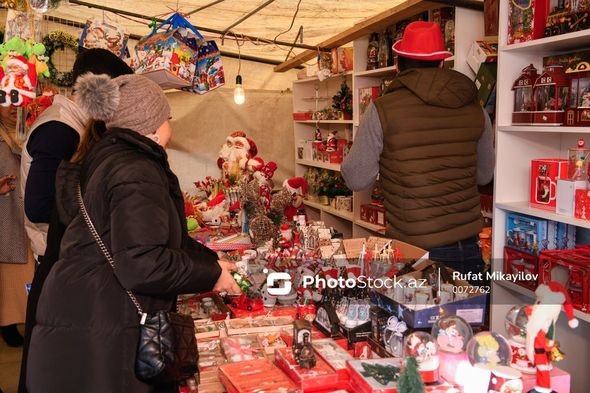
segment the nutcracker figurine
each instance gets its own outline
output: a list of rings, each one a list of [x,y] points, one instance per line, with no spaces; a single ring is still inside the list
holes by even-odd
[[[578,320],[574,317],[573,308],[569,294],[561,284],[556,282],[539,285],[536,291],[537,303],[527,308],[528,321],[526,325],[526,347],[528,359],[536,365],[536,386],[528,393],[545,393],[552,392],[550,374],[552,367],[551,362],[556,355],[563,357],[555,340],[555,325],[561,311],[562,305],[569,320],[568,325],[572,328],[578,327]]]

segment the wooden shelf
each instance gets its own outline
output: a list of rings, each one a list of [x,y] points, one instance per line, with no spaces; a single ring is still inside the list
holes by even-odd
[[[494,281],[495,284],[502,287],[518,293],[527,297],[531,299],[531,303],[535,299],[535,295],[533,291],[529,289],[523,287],[515,283],[510,281],[506,281],[502,280],[503,281]],[[590,314],[574,309],[574,313],[575,317],[581,321],[590,322]]]
[[[334,74],[327,78],[321,81],[319,79],[317,76],[293,81],[294,84],[302,83],[323,82],[339,77],[351,75],[353,74],[353,71],[347,71],[347,72],[336,74]]]
[[[369,223],[365,221],[359,219],[354,221],[355,224],[364,228],[378,233],[384,235],[385,233],[386,228],[382,226],[374,224]]]
[[[309,166],[313,167],[326,169],[340,172],[341,165],[340,164],[336,164],[321,162],[320,161],[308,160],[297,159],[296,162],[297,164]]]
[[[498,130],[502,132],[529,132],[533,133],[535,132],[542,133],[590,133],[590,127],[574,127],[552,126],[499,126]]]
[[[353,74],[357,77],[378,77],[395,76],[395,75],[397,71],[397,67],[395,66],[390,66],[392,67],[378,68],[380,69],[371,70],[356,72]]]
[[[523,202],[496,203],[495,207],[505,210],[528,215],[536,217],[555,221],[590,229],[590,221],[557,214],[554,212],[530,207],[528,201]]]
[[[327,205],[323,205],[319,203],[306,200],[303,201],[305,205],[322,211],[337,217],[339,217],[348,221],[353,221],[353,212],[344,211],[335,209]]]
[[[306,120],[302,121],[295,121],[295,123],[304,124],[353,124],[353,120]]]
[[[503,45],[499,47],[500,51],[509,52],[544,53],[551,52],[574,51],[578,51],[585,47],[590,47],[590,29],[544,38],[511,45]]]

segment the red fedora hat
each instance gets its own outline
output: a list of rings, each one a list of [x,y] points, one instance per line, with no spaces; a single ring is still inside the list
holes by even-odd
[[[433,22],[416,21],[409,24],[405,29],[402,40],[397,41],[393,46],[393,50],[399,55],[405,57],[418,60],[442,60],[452,56],[452,53],[446,50],[445,43],[439,25]]]

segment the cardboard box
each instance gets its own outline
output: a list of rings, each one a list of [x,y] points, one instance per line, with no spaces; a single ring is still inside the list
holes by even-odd
[[[316,357],[316,366],[312,369],[303,369],[297,364],[293,356],[291,349],[279,349],[275,351],[275,364],[292,379],[303,393],[316,392],[332,388],[339,388],[338,374],[320,357]]]
[[[331,367],[338,373],[339,382],[347,382],[349,378],[347,365],[347,361],[355,360],[347,351],[342,348],[332,339],[324,339],[322,340],[316,340],[312,341],[312,345],[316,353]]]
[[[441,317],[447,315],[456,315],[460,316],[473,326],[481,326],[485,321],[488,291],[485,287],[473,287],[468,282],[460,280],[455,280],[455,286],[463,288],[460,292],[468,294],[468,298],[453,301],[445,304],[437,305],[427,305],[423,308],[412,307],[396,301],[391,296],[390,292],[384,288],[371,290],[370,295],[372,302],[389,313],[406,322],[409,327],[417,329],[420,328],[429,328]],[[393,277],[393,280],[402,280],[409,278],[419,280],[423,279],[424,269],[434,263],[431,261],[422,261],[417,263],[417,271],[405,275],[400,277]],[[448,269],[449,274],[452,274],[452,270]]]
[[[338,48],[332,48],[332,66],[331,70],[332,74],[336,74],[344,72],[353,70],[353,62],[354,56],[352,47],[342,47]]]
[[[587,190],[588,181],[586,180],[557,179],[556,196],[556,213],[567,216],[573,217],[575,212],[575,200],[576,190]]]
[[[508,213],[506,217],[506,236],[505,245],[512,248],[534,255],[539,255],[539,252],[546,250],[552,250],[557,249],[557,222],[514,213]]]
[[[365,244],[366,250],[370,251],[374,250],[375,245],[380,246],[384,245],[390,241],[393,248],[399,250],[401,257],[401,261],[408,263],[414,263],[414,262],[428,259],[428,251],[416,246],[397,240],[383,237],[371,236],[365,239],[361,238],[353,239],[347,239],[343,240],[345,251],[348,259],[355,259],[359,258],[363,243]]]
[[[467,62],[472,71],[477,74],[479,71],[481,63],[488,63],[497,62],[498,50],[498,43],[489,41],[474,41],[471,46],[467,56]]]
[[[573,225],[569,225],[564,223],[558,222],[557,243],[557,249],[571,249],[576,247],[576,235],[577,227]]]
[[[368,338],[371,334],[371,322],[370,321],[353,328],[348,328],[342,325],[339,325],[340,332],[347,340],[349,344],[363,341],[367,341]]]
[[[262,391],[272,393],[278,393],[282,391],[295,391],[297,387],[283,372],[270,361],[266,359],[259,359],[248,362],[243,362],[224,365],[219,368],[219,373],[220,379],[226,388],[228,392],[245,393],[252,393]]]
[[[576,190],[575,205],[575,209],[574,213],[576,218],[580,219],[589,220],[590,218],[590,191],[584,190]]]
[[[531,207],[555,211],[556,205],[556,183],[558,178],[568,178],[568,160],[564,159],[547,158],[545,159],[536,159],[531,161],[531,170],[530,203]]]
[[[375,86],[373,87],[358,88],[359,100],[359,109],[361,118],[371,103],[375,101],[380,95],[380,86]]]
[[[284,329],[291,329],[294,319],[290,316],[282,316],[278,317],[259,318],[247,319],[231,319],[225,322],[228,336],[229,335],[260,333],[280,331]]]

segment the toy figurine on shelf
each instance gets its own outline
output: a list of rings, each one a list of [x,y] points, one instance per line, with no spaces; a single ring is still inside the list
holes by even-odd
[[[330,131],[327,138],[326,147],[326,151],[329,152],[335,152],[337,149],[337,141],[336,137],[337,131]]]
[[[283,188],[289,192],[292,196],[292,201],[291,205],[286,208],[284,212],[287,221],[292,222],[294,217],[299,215],[299,209],[303,207],[303,202],[304,198],[307,193],[308,184],[306,179],[302,177],[297,177],[293,178],[287,179],[283,182]]]
[[[550,372],[552,368],[551,361],[563,358],[555,340],[555,326],[560,313],[562,306],[569,320],[568,324],[571,329],[576,328],[579,322],[574,316],[573,308],[569,294],[563,286],[556,282],[551,282],[539,285],[535,293],[538,300],[535,304],[527,308],[528,321],[526,325],[526,349],[529,360],[537,366],[536,377],[536,387],[528,393],[551,392],[551,379]]]
[[[538,77],[537,69],[531,64],[522,70],[522,72],[518,79],[514,83],[512,89],[514,92],[514,105],[512,117],[512,124],[517,125],[529,125],[533,123],[533,113],[535,109],[535,105],[533,93],[533,87]]]
[[[300,367],[309,369],[315,367],[316,361],[312,346],[311,345],[311,324],[306,320],[296,320],[293,325],[294,326],[293,337],[294,341],[293,346],[293,355]]]
[[[534,86],[534,93],[536,105],[536,111],[534,112],[533,123],[537,124],[552,125],[558,126],[563,124],[564,120],[564,110],[568,103],[568,94],[569,84],[562,65],[549,65],[537,79]]]
[[[567,68],[566,71],[570,81],[570,102],[565,114],[565,126],[590,126],[590,63],[586,61],[580,61]]]

